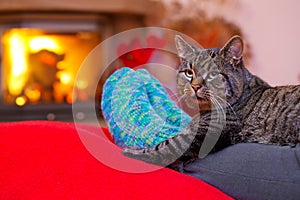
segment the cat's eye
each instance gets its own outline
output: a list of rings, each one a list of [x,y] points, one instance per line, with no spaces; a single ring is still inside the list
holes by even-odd
[[[209,73],[208,76],[209,79],[215,79],[217,76],[218,78],[219,72],[215,71],[213,71]]]
[[[184,71],[184,73],[187,79],[190,80],[193,78],[193,71],[192,70],[188,70],[188,69]]]

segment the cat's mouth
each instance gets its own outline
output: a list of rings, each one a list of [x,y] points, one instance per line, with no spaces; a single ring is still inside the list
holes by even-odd
[[[206,87],[202,87],[200,88],[193,88],[195,95],[198,100],[205,101],[209,101],[210,99],[209,91]]]
[[[184,94],[185,98],[186,96],[185,100],[188,106],[193,109],[200,109],[201,111],[205,111],[210,110],[211,106],[210,98],[207,91],[202,89],[202,90],[199,89],[195,91],[196,90],[190,89],[186,89],[184,92],[185,96]]]
[[[210,101],[209,97],[203,96],[201,96],[195,95],[197,100],[203,102],[204,101],[208,101],[209,102]]]

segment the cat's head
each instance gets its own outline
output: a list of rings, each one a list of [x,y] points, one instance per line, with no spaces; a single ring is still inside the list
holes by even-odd
[[[186,42],[184,39],[177,35],[175,38],[176,47],[181,61],[178,71],[177,78],[178,90],[181,97],[183,97],[188,105],[193,108],[199,108],[203,112],[211,110],[212,106],[225,106],[229,104],[231,105],[235,103],[242,95],[245,82],[244,78],[244,73],[245,69],[242,61],[243,51],[243,40],[238,36],[234,36],[221,48],[209,49],[205,49],[193,46]]]

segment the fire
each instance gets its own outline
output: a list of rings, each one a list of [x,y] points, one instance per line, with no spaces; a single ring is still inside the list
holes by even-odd
[[[58,75],[62,84],[68,85],[73,82],[72,81],[71,79],[72,79],[70,74],[69,74],[65,72],[60,72],[62,73],[58,73]]]
[[[7,37],[8,39],[7,44],[8,42],[8,50],[10,58],[11,64],[11,70],[10,75],[8,81],[8,89],[11,94],[16,95],[20,94],[24,85],[26,82],[27,62],[26,58],[24,54],[27,50],[24,37],[16,31],[12,30]]]
[[[30,51],[33,52],[37,52],[41,50],[45,49],[56,52],[62,52],[61,48],[60,47],[57,43],[54,38],[49,37],[45,36],[39,36],[41,37],[36,37],[30,40],[29,43]]]
[[[55,40],[55,39],[50,37],[44,36],[35,36],[38,32],[40,35],[40,31],[36,30],[22,29],[11,29],[5,33],[4,42],[6,44],[8,53],[9,61],[11,67],[8,73],[8,82],[7,84],[9,93],[15,96],[21,94],[28,79],[29,74],[28,73],[28,65],[29,63],[28,58],[28,54],[40,51],[44,49],[55,52],[61,52],[62,50]]]
[[[3,46],[2,69],[1,80],[4,93],[4,101],[9,104],[15,104],[22,107],[26,104],[49,103],[73,103],[72,95],[74,80],[75,76],[80,65],[88,54],[100,41],[100,35],[95,32],[87,32],[88,37],[83,37],[75,33],[63,33],[31,28],[13,28],[4,32],[2,39]],[[82,80],[81,85],[75,85],[81,93],[87,96],[88,80]],[[82,100],[87,101],[88,99]]]

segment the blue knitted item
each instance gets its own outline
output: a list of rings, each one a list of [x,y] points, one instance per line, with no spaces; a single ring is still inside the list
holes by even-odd
[[[135,71],[129,68],[122,68],[111,75],[104,85],[101,104],[102,111],[105,119],[116,144],[121,147],[148,148],[155,146],[163,141],[180,133],[188,124],[191,120],[191,117],[182,111],[170,98],[165,90],[155,78],[145,70],[139,70]]]

